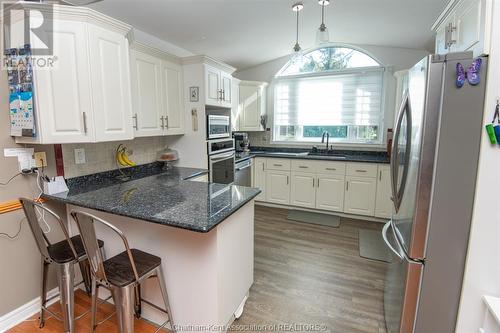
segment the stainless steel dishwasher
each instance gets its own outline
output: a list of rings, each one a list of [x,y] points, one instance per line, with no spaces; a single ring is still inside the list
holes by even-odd
[[[246,160],[238,162],[235,165],[235,179],[234,184],[237,185],[250,187],[251,185],[251,172],[252,168],[253,160],[252,158]]]

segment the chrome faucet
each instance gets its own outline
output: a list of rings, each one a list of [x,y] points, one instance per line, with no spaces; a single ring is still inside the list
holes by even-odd
[[[329,141],[330,135],[328,131],[324,131],[322,135],[322,139],[321,143],[325,143],[325,135],[326,137],[326,152],[328,152],[329,148]]]

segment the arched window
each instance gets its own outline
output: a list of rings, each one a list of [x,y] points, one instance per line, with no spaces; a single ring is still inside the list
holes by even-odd
[[[274,122],[273,141],[294,141],[314,144],[320,141],[323,133],[328,131],[332,142],[351,143],[367,143],[380,144],[382,137],[381,133],[383,118],[383,66],[371,56],[357,49],[344,46],[330,46],[316,49],[304,54],[302,60],[297,62],[288,62],[276,76],[274,96]]]

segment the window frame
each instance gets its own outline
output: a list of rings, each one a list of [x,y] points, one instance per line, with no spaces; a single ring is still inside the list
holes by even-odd
[[[321,144],[321,140],[282,140],[276,139],[275,117],[276,103],[277,105],[275,90],[280,81],[285,80],[305,78],[333,76],[351,74],[361,74],[369,72],[381,72],[381,103],[380,108],[381,112],[378,125],[379,129],[379,138],[375,141],[359,140],[361,141],[353,141],[348,138],[342,139],[330,138],[330,142],[339,146],[354,147],[369,147],[373,148],[380,147],[384,147],[386,110],[385,109],[387,93],[387,67],[369,52],[358,47],[345,44],[327,44],[307,50],[303,55],[306,55],[319,49],[328,48],[348,48],[362,53],[369,57],[379,64],[379,66],[359,67],[340,70],[329,70],[318,72],[311,72],[286,75],[281,74],[290,66],[290,61],[287,61],[275,75],[271,85],[273,101],[273,113],[270,123],[271,127],[270,140],[272,144],[282,145],[311,146]],[[295,132],[302,133],[303,128],[297,128]],[[327,126],[336,126],[334,125],[324,125]],[[348,136],[350,131],[348,127]]]

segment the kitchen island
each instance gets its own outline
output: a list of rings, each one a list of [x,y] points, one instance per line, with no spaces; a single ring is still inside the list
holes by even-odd
[[[120,173],[110,172],[68,179],[69,192],[53,195],[44,195],[46,199],[62,202],[67,205],[67,212],[77,209],[89,212],[108,221],[123,231],[128,239],[130,246],[161,257],[174,322],[180,332],[208,332],[219,326],[220,331],[225,331],[224,326],[240,315],[253,282],[254,230],[254,199],[261,190],[239,186],[190,181],[194,177],[202,175],[204,170],[185,168],[173,168],[166,171],[157,163],[125,171],[130,178],[125,180]],[[123,245],[113,232],[96,224],[98,236],[104,240],[106,254],[109,258],[123,251]],[[142,297],[162,306],[161,295],[156,281],[153,279],[142,284]],[[144,304],[142,314],[144,318],[159,324],[166,318],[158,311]],[[69,225],[75,232],[74,222]]]

